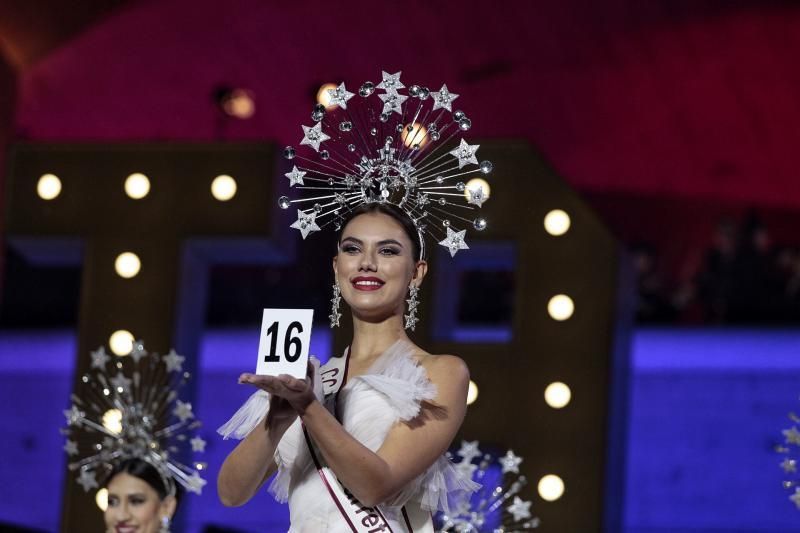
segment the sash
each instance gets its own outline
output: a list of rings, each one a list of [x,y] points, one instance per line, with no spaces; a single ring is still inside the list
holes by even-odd
[[[322,465],[314,450],[310,436],[303,425],[304,435],[312,458],[322,481],[337,508],[353,533],[366,533],[389,532],[394,533],[379,506],[369,507],[363,505],[340,483],[331,469]],[[325,401],[325,406],[337,419],[338,395],[345,381],[348,371],[349,347],[342,357],[333,357],[320,373]],[[429,514],[425,513],[419,507],[408,509],[404,506],[401,511],[408,533],[433,533],[432,522]]]

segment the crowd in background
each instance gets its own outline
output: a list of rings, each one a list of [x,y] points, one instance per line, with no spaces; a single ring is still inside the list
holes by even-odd
[[[714,231],[710,244],[699,267],[690,278],[682,280],[669,279],[659,263],[658,249],[648,244],[637,244],[631,247],[638,285],[637,321],[641,323],[756,324],[779,324],[800,322],[800,247],[773,243],[768,229],[756,215],[751,213],[741,221],[725,219],[719,221]]]

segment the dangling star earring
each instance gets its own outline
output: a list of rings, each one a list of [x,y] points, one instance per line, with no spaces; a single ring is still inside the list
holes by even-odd
[[[161,520],[161,526],[159,532],[160,533],[170,533],[170,518],[167,516],[163,516]]]
[[[408,314],[404,315],[405,321],[405,329],[413,331],[415,330],[415,326],[419,319],[417,316],[419,302],[418,295],[419,288],[412,282],[409,286],[409,297],[406,301],[408,304]]]
[[[341,293],[340,288],[338,284],[338,280],[336,280],[333,286],[333,296],[331,300],[331,314],[329,315],[330,323],[331,328],[337,327],[341,324],[339,322],[341,315],[339,311],[339,307],[341,299]]]

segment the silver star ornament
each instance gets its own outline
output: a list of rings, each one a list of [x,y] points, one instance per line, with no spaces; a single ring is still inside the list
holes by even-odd
[[[330,139],[330,136],[321,131],[322,125],[321,123],[317,123],[312,127],[308,127],[304,125],[301,126],[305,135],[300,142],[301,145],[307,145],[312,147],[315,151],[319,151],[320,145],[323,142]]]
[[[470,442],[463,440],[457,454],[463,458],[463,461],[470,462],[476,457],[480,456],[481,453],[478,447],[478,441],[470,441]]]
[[[394,74],[390,74],[385,71],[382,71],[382,81],[377,86],[377,88],[382,89],[388,92],[396,92],[397,90],[406,87],[400,82],[401,70]]]
[[[481,207],[483,203],[487,200],[484,190],[482,186],[478,186],[476,187],[467,189],[469,196],[468,203]]]
[[[520,521],[531,517],[530,508],[532,502],[526,502],[517,496],[515,496],[512,504],[506,509],[513,514],[515,521]]]
[[[507,473],[511,472],[515,473],[519,473],[519,466],[522,461],[522,458],[516,455],[512,450],[508,450],[505,456],[499,459],[499,461],[502,467],[502,473]]]
[[[95,475],[95,473],[87,469],[82,469],[79,476],[78,475],[77,483],[81,485],[86,493],[93,488],[98,488],[98,484]]]
[[[100,346],[97,350],[91,352],[91,356],[92,360],[91,364],[91,368],[96,369],[100,369],[102,370],[110,359],[110,357],[105,350],[104,346]]]
[[[72,440],[67,440],[63,448],[64,451],[70,456],[77,455],[78,453],[77,442],[76,442]]]
[[[403,102],[408,99],[408,96],[398,94],[394,92],[387,92],[378,96],[384,103],[382,113],[387,114],[394,112],[402,115],[403,112],[402,107]]]
[[[301,232],[303,240],[311,233],[315,231],[320,231],[320,227],[315,223],[316,213],[313,209],[310,213],[306,213],[298,209],[298,220],[289,226]]]
[[[292,170],[284,175],[289,179],[290,185],[288,186],[292,187],[297,184],[304,185],[303,177],[308,173],[300,170],[294,165]]]
[[[433,111],[440,109],[445,109],[448,111],[452,111],[452,103],[459,95],[448,91],[446,84],[442,86],[439,92],[432,92],[431,94],[434,100]]]
[[[171,349],[169,353],[161,358],[165,364],[168,372],[176,371],[180,372],[182,369],[182,365],[186,358],[176,353],[174,349]]]
[[[464,237],[466,230],[461,230],[457,232],[453,231],[450,227],[447,227],[447,234],[446,238],[438,243],[448,249],[452,258],[459,250],[468,249],[470,248],[465,242]]]
[[[462,138],[458,147],[450,151],[449,154],[457,158],[460,169],[469,164],[479,164],[476,155],[477,151],[480,145],[470,145]]]
[[[136,340],[132,342],[132,348],[129,355],[133,360],[137,365],[141,359],[147,355],[147,351],[145,350],[143,340]]]
[[[190,440],[191,448],[192,446],[192,451],[199,452],[204,452],[207,444],[205,440],[198,436],[196,436]]]
[[[797,428],[793,426],[792,428],[782,431],[785,438],[786,444],[794,444],[800,446],[800,432]]]
[[[176,400],[176,406],[173,411],[173,414],[183,422],[194,417],[192,409],[191,403],[187,402],[183,402],[180,400]]]
[[[329,106],[335,105],[340,107],[343,109],[347,109],[347,101],[351,99],[354,95],[354,93],[348,92],[345,87],[345,83],[341,83],[337,88],[333,89],[328,89],[327,92],[330,98]]]

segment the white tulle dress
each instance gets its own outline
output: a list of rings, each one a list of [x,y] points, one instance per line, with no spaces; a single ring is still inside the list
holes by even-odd
[[[338,400],[338,413],[343,426],[349,433],[372,451],[378,450],[394,423],[413,419],[419,414],[421,401],[435,399],[437,389],[429,380],[425,371],[412,356],[412,345],[404,341],[398,341],[378,358],[364,374],[348,380],[341,390]],[[299,418],[284,434],[274,455],[278,470],[268,489],[279,502],[289,502],[291,525],[289,533],[346,533],[350,531],[319,476],[308,449]],[[480,487],[457,469],[443,455],[421,475],[380,507],[394,532],[406,531],[401,511],[402,506],[415,507],[429,513],[438,510],[448,511],[461,500]],[[263,418],[268,409],[269,395],[263,391],[257,391],[218,432],[225,437],[244,438]],[[322,396],[321,388],[317,386],[316,395]],[[321,383],[318,373],[315,383]]]

